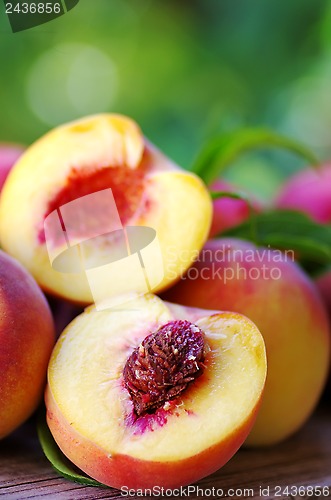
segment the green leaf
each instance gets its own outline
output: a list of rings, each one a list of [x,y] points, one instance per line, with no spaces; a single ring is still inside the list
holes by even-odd
[[[72,481],[85,485],[108,488],[107,486],[101,483],[75,471],[75,466],[66,458],[57,445],[50,432],[46,422],[45,411],[40,411],[38,418],[37,428],[39,441],[46,457],[50,462],[54,469],[63,477]]]
[[[307,266],[314,264],[331,264],[331,226],[316,223],[306,215],[297,211],[285,210],[276,210],[259,214],[254,214],[254,220],[248,219],[241,225],[223,232],[220,236],[225,237],[225,236],[236,237],[248,240],[253,241],[259,245],[272,247],[284,250],[293,250],[301,261],[306,262]],[[254,240],[252,237],[252,222],[254,222]]]
[[[251,206],[251,202],[248,196],[243,193],[238,191],[234,192],[228,191],[209,191],[210,194],[212,199],[215,200],[222,198],[231,198],[233,199],[245,201],[249,206]]]
[[[312,166],[318,165],[319,161],[311,151],[307,147],[293,139],[286,137],[266,128],[248,128],[222,135],[213,139],[204,147],[194,163],[192,169],[198,175],[208,184],[220,177],[223,172],[229,164],[236,160],[239,156],[245,152],[258,149],[273,148],[281,148],[300,156]]]

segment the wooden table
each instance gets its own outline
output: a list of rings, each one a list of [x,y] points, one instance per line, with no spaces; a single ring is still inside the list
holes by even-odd
[[[198,483],[205,492],[192,493],[189,498],[207,498],[210,488],[215,488],[214,498],[270,498],[280,499],[291,498],[318,498],[308,494],[308,490],[301,489],[301,495],[294,495],[295,491],[279,491],[290,485],[330,487],[329,496],[320,496],[320,498],[331,498],[331,405],[321,406],[313,417],[300,432],[282,444],[268,449],[258,450],[240,450],[227,465],[219,471]],[[125,498],[118,490],[83,486],[63,479],[54,472],[41,450],[37,439],[34,422],[32,419],[20,429],[0,443],[0,496],[10,499],[45,498],[66,500],[87,499]],[[269,495],[261,496],[260,488],[270,488]],[[216,496],[216,489],[222,489],[224,493],[222,497],[220,490]],[[159,498],[174,498],[166,495]],[[142,498],[136,495],[128,498]],[[238,490],[236,495],[233,490]]]

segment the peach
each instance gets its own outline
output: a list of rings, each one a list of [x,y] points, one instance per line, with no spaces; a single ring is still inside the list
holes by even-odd
[[[4,437],[14,430],[28,418],[36,408],[40,401],[46,380],[46,372],[49,359],[55,340],[53,320],[46,299],[34,280],[21,265],[12,258],[0,251],[0,305],[1,309],[0,320],[0,438]]]
[[[246,201],[223,197],[213,200],[213,215],[211,228],[209,237],[217,236],[226,230],[241,224],[250,216],[250,207]],[[216,180],[210,187],[211,191],[237,192],[242,191],[238,187],[234,186],[227,182],[222,180]],[[250,200],[255,211],[260,212],[262,207],[260,203],[254,199]]]
[[[324,386],[328,370],[330,353],[330,333],[326,311],[314,284],[293,260],[291,252],[283,253],[278,250],[258,248],[250,243],[234,239],[223,238],[208,241],[198,259],[182,280],[165,294],[165,299],[194,307],[207,307],[217,309],[236,311],[249,317],[257,326],[263,335],[266,346],[268,363],[268,373],[262,405],[254,427],[247,440],[248,445],[270,445],[285,439],[301,427],[314,410]]]
[[[316,169],[308,169],[300,171],[288,180],[279,192],[275,202],[276,208],[289,208],[307,213],[317,222],[324,224],[331,224],[331,164],[325,164]],[[331,314],[331,271],[327,271],[316,278],[316,284],[320,291]]]
[[[0,200],[0,240],[5,250],[24,264],[44,290],[64,298],[84,304],[93,303],[93,298],[85,270],[100,267],[100,263],[108,263],[125,248],[129,238],[127,233],[123,240],[122,227],[127,231],[133,226],[152,228],[160,255],[160,265],[150,257],[149,290],[159,291],[167,287],[189,267],[193,260],[184,257],[201,249],[209,233],[212,214],[212,204],[207,188],[197,176],[181,169],[166,157],[145,139],[135,122],[123,116],[103,114],[82,119],[55,129],[28,148],[9,175]],[[76,206],[73,200],[86,200],[91,199],[91,212],[79,220],[79,213],[68,223],[64,211]],[[125,276],[109,278],[107,285],[114,296],[121,293],[120,288],[125,281],[130,281],[130,272]],[[105,234],[97,233],[97,237],[92,238],[88,228],[89,217],[95,225],[113,227]],[[105,197],[111,188],[118,214],[108,215]],[[60,228],[58,233],[48,232],[46,249],[45,232],[54,215]],[[52,267],[47,249],[56,257]],[[70,256],[77,250],[76,261]],[[129,268],[123,264],[122,273]],[[138,253],[130,247],[132,254]]]
[[[331,164],[326,164],[316,169],[309,169],[301,171],[296,174],[287,181],[278,194],[275,202],[276,208],[287,209],[294,209],[299,210],[308,214],[317,222],[331,224]],[[331,315],[331,271],[327,271],[316,278],[316,283],[326,303]]]
[[[308,214],[316,221],[322,223],[331,223],[331,164],[326,164],[316,169],[308,169],[300,171],[288,180],[281,189],[276,198],[275,205],[278,208],[299,210]]]
[[[173,488],[191,483],[215,471],[228,461],[244,441],[252,426],[258,409],[266,374],[266,359],[262,336],[251,321],[236,313],[215,312],[182,307],[162,302],[156,295],[146,295],[133,300],[128,309],[98,311],[91,305],[67,327],[56,344],[49,365],[46,395],[47,421],[54,438],[63,452],[73,463],[92,477],[105,484],[117,488],[151,488],[155,486]]]
[[[23,146],[16,144],[4,143],[0,143],[0,192],[10,171],[14,164],[22,154],[24,150]]]

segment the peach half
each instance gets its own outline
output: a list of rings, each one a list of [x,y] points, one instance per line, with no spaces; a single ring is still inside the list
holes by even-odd
[[[66,328],[57,343],[50,360],[46,393],[47,421],[54,438],[63,452],[73,463],[92,477],[105,484],[116,488],[127,487],[136,489],[157,486],[171,488],[189,484],[217,470],[231,458],[245,440],[255,420],[266,377],[266,357],[263,339],[255,325],[247,318],[236,313],[218,312],[183,307],[166,303],[154,295],[145,295],[132,301],[129,309],[98,311],[92,305]]]
[[[145,139],[135,122],[123,115],[103,114],[86,118],[56,128],[27,149],[10,173],[1,196],[0,209],[0,237],[3,248],[21,262],[32,274],[45,291],[78,303],[89,304],[95,301],[86,272],[118,258],[124,262],[119,275],[113,275],[107,280],[108,292],[115,296],[120,294],[123,282],[133,281],[129,265],[121,259],[127,250],[126,246],[130,237],[125,230],[144,226],[152,230],[159,259],[148,253],[144,268],[148,275],[148,288],[141,291],[158,292],[171,284],[191,265],[193,252],[201,250],[209,232],[212,214],[212,203],[206,187],[197,176],[178,167]],[[84,204],[89,207],[85,214],[77,209]],[[137,248],[132,249],[126,255],[137,254]],[[108,207],[113,199],[113,211]],[[107,197],[110,190],[113,198]]]

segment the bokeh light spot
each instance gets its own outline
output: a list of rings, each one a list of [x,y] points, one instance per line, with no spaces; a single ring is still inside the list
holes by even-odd
[[[87,114],[109,111],[116,98],[118,85],[118,80],[116,67],[107,53],[95,47],[85,44],[72,43],[58,45],[44,53],[34,62],[27,77],[26,92],[29,105],[36,116],[43,122],[51,127]]]

